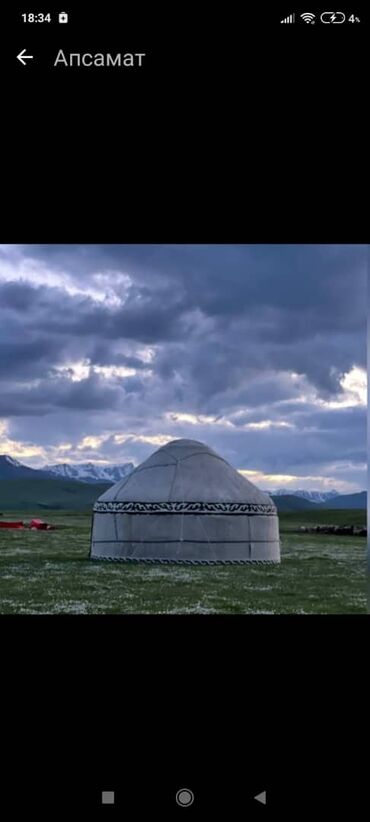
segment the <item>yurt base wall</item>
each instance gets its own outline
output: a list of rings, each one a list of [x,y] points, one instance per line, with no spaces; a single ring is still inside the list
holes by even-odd
[[[146,538],[148,534],[148,515],[112,514],[101,514],[96,512],[94,516],[91,559],[107,559],[127,561],[168,562],[215,563],[236,562],[240,563],[261,562],[280,563],[280,551],[278,518],[274,516],[263,517],[259,516],[218,516],[205,518],[204,515],[150,515],[150,541]]]

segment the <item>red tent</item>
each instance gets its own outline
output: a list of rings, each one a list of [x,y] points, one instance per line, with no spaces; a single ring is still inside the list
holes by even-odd
[[[31,522],[29,527],[32,529],[45,530],[49,530],[53,528],[54,527],[45,522],[39,519],[33,519]]]
[[[27,528],[41,530],[54,530],[55,526],[49,524],[37,518],[32,520],[29,524],[21,522],[0,521],[0,528],[21,529]]]
[[[9,528],[22,529],[25,527],[24,526],[23,522],[12,522],[0,521],[0,528]]]

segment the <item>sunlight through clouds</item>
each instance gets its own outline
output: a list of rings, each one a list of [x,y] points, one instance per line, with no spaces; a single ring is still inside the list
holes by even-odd
[[[339,395],[337,400],[324,401],[319,399],[318,403],[324,407],[334,409],[341,408],[359,406],[367,406],[367,374],[365,370],[355,366],[339,380],[343,390],[343,395]]]
[[[221,418],[207,415],[195,415],[190,413],[180,412],[166,412],[163,417],[169,421],[176,423],[187,423],[191,425],[216,425],[233,427],[232,422],[222,417]]]
[[[46,287],[61,289],[71,296],[85,296],[99,303],[104,303],[108,306],[115,307],[119,306],[123,303],[132,283],[130,276],[119,271],[109,271],[93,273],[84,286],[77,279],[72,272],[60,269],[55,270],[40,260],[29,257],[22,258],[14,254],[8,261],[0,259],[0,280],[7,282],[19,281],[41,287]],[[6,251],[8,247],[4,244],[1,249]]]
[[[264,420],[264,421],[257,422],[253,423],[253,422],[245,424],[244,428],[253,430],[254,429],[259,429],[282,428],[295,428],[294,424],[283,421]]]
[[[172,435],[138,435],[131,433],[127,434],[115,434],[114,439],[117,444],[121,444],[130,441],[137,442],[146,443],[157,446],[158,448],[165,445],[173,439]]]
[[[104,441],[105,436],[86,436],[77,446],[77,450],[94,449],[98,449]]]
[[[44,447],[27,442],[23,442],[15,440],[8,436],[9,424],[5,421],[0,419],[0,453],[9,455],[19,460],[33,458],[44,459],[46,455],[46,450]]]
[[[88,360],[84,361],[67,363],[65,365],[56,367],[55,371],[61,375],[70,378],[72,382],[79,382],[88,379],[91,374],[98,374],[107,379],[121,377],[123,378],[137,375],[137,369],[124,366],[110,365],[104,366],[94,365]],[[139,374],[143,377],[147,377],[152,375],[151,369],[142,369]]]
[[[257,484],[262,489],[268,490],[272,492],[276,491],[282,487],[288,491],[291,489],[291,494],[298,489],[327,491],[336,490],[340,493],[345,494],[355,493],[358,490],[355,483],[329,476],[304,476],[281,474],[267,474],[257,471],[252,471],[239,469],[239,473],[252,482]]]

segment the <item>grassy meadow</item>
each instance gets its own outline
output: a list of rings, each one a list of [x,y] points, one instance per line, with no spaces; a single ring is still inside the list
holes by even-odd
[[[44,517],[58,529],[50,532],[0,530],[0,614],[118,614],[128,613],[207,614],[327,614],[366,613],[366,539],[355,537],[296,533],[302,525],[325,524],[366,524],[366,510],[321,510],[280,514],[282,563],[278,566],[171,566],[98,562],[88,560],[91,520],[90,512],[46,511]],[[6,512],[3,508],[3,519],[26,520],[32,518],[26,510]]]

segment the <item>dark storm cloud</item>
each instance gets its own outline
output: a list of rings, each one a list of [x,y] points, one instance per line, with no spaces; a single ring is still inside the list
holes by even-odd
[[[25,340],[19,339],[8,340],[3,342],[0,336],[0,378],[3,374],[7,379],[11,375],[30,379],[42,375],[49,366],[50,360],[58,359],[59,346],[55,340],[43,337]]]
[[[131,355],[127,355],[120,353],[116,353],[111,345],[104,343],[97,342],[99,343],[92,342],[91,346],[87,349],[89,358],[94,365],[101,366],[123,366],[128,368],[141,369],[147,368],[148,364],[138,357]]]
[[[240,432],[234,437],[230,437],[230,444],[235,454],[233,461],[237,458],[239,467],[248,470],[254,464],[258,453],[258,469],[268,473],[285,474],[305,474],[312,470],[318,474],[320,465],[332,461],[352,461],[362,463],[366,462],[366,450],[364,437],[359,436],[358,430],[350,430],[343,436],[343,430],[308,431],[303,433],[298,427],[296,430],[285,429],[271,430],[253,430]]]
[[[339,382],[329,374],[330,368],[325,353],[332,334],[339,331],[342,337],[350,333],[357,339],[365,320],[362,296],[364,284],[363,248],[359,247],[273,246],[215,246],[188,247],[138,246],[43,247],[28,247],[28,254],[40,253],[44,263],[49,260],[67,265],[67,273],[77,281],[94,273],[99,266],[115,265],[132,272],[141,262],[141,274],[128,290],[124,305],[114,309],[81,295],[70,295],[53,288],[33,288],[26,284],[4,283],[1,295],[2,305],[23,311],[28,310],[29,317],[41,330],[50,329],[51,317],[54,334],[87,336],[99,330],[101,338],[109,340],[123,337],[149,343],[175,339],[184,334],[184,316],[197,305],[204,315],[216,319],[215,341],[211,343],[210,361],[232,379],[233,370],[230,366],[237,349],[241,360],[262,367],[281,368],[289,359],[288,367],[307,373],[323,387],[335,391]],[[357,360],[365,357],[355,341],[347,338],[341,347],[350,361],[353,346]],[[195,377],[201,368],[199,347],[192,353],[197,361],[193,367]],[[163,281],[159,294],[157,284],[162,275]],[[243,345],[248,344],[248,357],[243,350]],[[214,384],[215,377],[206,369]]]
[[[66,408],[86,410],[114,409],[117,405],[121,397],[121,392],[119,388],[107,386],[104,380],[97,375],[93,375],[87,379],[74,383],[66,389],[63,385],[59,404]]]
[[[32,310],[36,303],[38,298],[37,290],[31,285],[25,282],[5,282],[0,284],[0,289],[1,309],[12,309],[18,312],[23,313]]]
[[[245,312],[268,306],[286,310],[292,321],[296,320],[296,312],[303,312],[306,319],[300,329],[338,329],[355,328],[355,323],[364,321],[362,291],[365,280],[365,246],[291,245],[125,245],[99,246],[95,245],[79,247],[67,246],[28,246],[26,252],[86,280],[99,269],[116,269],[133,273],[136,282],[150,290],[161,282],[170,286],[171,291],[183,289],[205,313],[221,317],[234,316],[245,316]]]
[[[181,339],[187,326],[185,319],[188,312],[198,306],[203,315],[214,319],[216,336],[221,350],[216,360],[218,368],[225,368],[226,349],[229,345],[228,370],[230,374],[230,355],[248,344],[248,362],[264,368],[270,363],[272,368],[282,368],[282,360],[290,359],[288,367],[307,374],[319,386],[329,391],[338,390],[338,379],[330,375],[330,368],[340,366],[332,362],[333,351],[327,348],[332,336],[338,334],[344,338],[340,353],[347,355],[346,369],[352,357],[363,364],[365,355],[357,341],[366,324],[363,299],[365,284],[364,246],[294,246],[96,246],[28,247],[28,253],[39,254],[43,261],[63,267],[76,282],[92,283],[96,270],[113,267],[131,275],[133,281],[127,292],[124,305],[113,310],[106,305],[98,305],[88,298],[64,296],[45,290],[40,307],[44,312],[44,318],[36,311],[41,327],[45,321],[45,314],[54,313],[57,301],[62,309],[54,319],[54,328],[58,333],[88,335],[98,330],[104,339],[132,338],[147,343]],[[121,297],[119,285],[116,290],[117,297]],[[199,358],[198,346],[193,357]]]
[[[0,398],[0,416],[45,414],[52,413],[59,408],[93,411],[106,409],[113,410],[124,397],[124,392],[120,387],[107,385],[105,380],[98,375],[94,374],[84,380],[72,382],[64,376],[54,376],[50,379],[41,380],[36,386],[24,384],[15,389],[11,387],[3,392]]]
[[[62,289],[48,286],[26,286],[26,294],[22,297],[22,284],[0,283],[0,305],[5,313],[7,309],[22,315],[25,328],[37,328],[41,333],[46,331],[63,336],[74,335],[84,337],[96,334],[98,329],[102,339],[111,340],[126,338],[148,343],[160,342],[169,339],[175,339],[181,335],[180,319],[191,303],[186,295],[168,291],[165,298],[156,292],[145,288],[141,291],[136,287],[131,289],[124,304],[113,307],[107,303],[98,303],[90,296],[73,295],[65,293]]]
[[[27,329],[38,331],[46,329],[53,335],[59,328],[63,330],[69,322],[75,324],[83,321],[85,315],[89,313],[97,318],[96,308],[98,308],[89,296],[71,295],[61,288],[51,287],[47,284],[41,285],[26,283],[20,280],[15,282],[0,282],[0,310],[9,323],[16,323]]]
[[[354,407],[317,410],[313,410],[312,405],[309,412],[291,414],[290,419],[294,421],[298,428],[313,428],[319,431],[338,431],[342,437],[344,431],[348,431],[357,436],[359,431],[365,442],[366,430],[366,413],[364,407]]]
[[[365,246],[229,245],[118,245],[62,246],[37,245],[0,248],[0,417],[58,416],[60,408],[68,415],[79,409],[94,415],[95,430],[104,428],[109,410],[112,427],[135,426],[135,430],[206,438],[219,450],[220,442],[239,441],[234,453],[241,454],[241,443],[248,443],[245,468],[251,460],[268,470],[285,467],[331,460],[336,450],[344,460],[363,451],[363,411],[359,409],[319,409],[312,406],[314,395],[327,400],[342,392],[340,379],[355,366],[365,367]],[[165,414],[169,411],[233,418],[234,431],[167,424]],[[73,382],[56,369],[77,361],[99,366],[135,368],[136,375],[103,377],[90,371],[88,378]],[[243,425],[264,420],[294,420],[295,430],[246,430]],[[153,346],[153,356],[146,362],[138,349]],[[310,397],[303,403],[297,401],[302,394]],[[298,375],[295,382],[289,372]],[[150,369],[150,379],[143,376]]]

